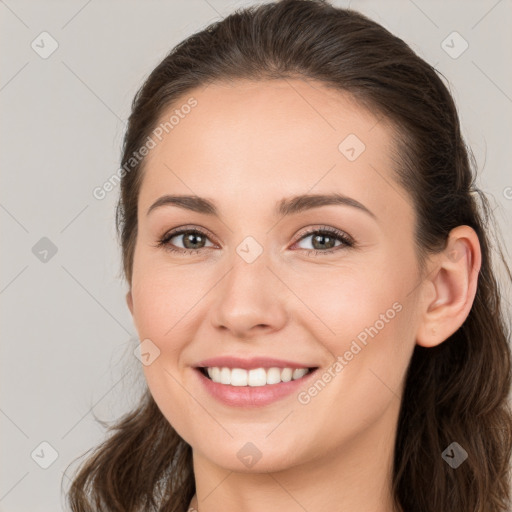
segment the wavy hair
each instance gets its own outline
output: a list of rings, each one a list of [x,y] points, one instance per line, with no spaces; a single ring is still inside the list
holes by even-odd
[[[133,155],[141,148],[168,108],[193,89],[218,81],[248,79],[255,81],[291,78],[313,79],[340,91],[348,92],[361,105],[384,117],[396,131],[396,178],[409,195],[416,211],[415,243],[420,263],[429,255],[445,249],[449,232],[458,225],[468,225],[477,232],[483,257],[474,302],[465,323],[451,336],[435,348],[415,347],[407,372],[398,423],[392,478],[392,490],[397,511],[432,512],[502,512],[510,509],[510,456],[512,444],[512,415],[508,399],[511,381],[510,327],[505,316],[492,251],[506,271],[503,279],[510,283],[512,276],[497,239],[492,240],[494,222],[488,198],[476,186],[476,163],[462,137],[458,115],[452,96],[435,69],[415,54],[404,41],[357,11],[339,8],[321,0],[284,0],[241,9],[189,37],[176,46],[149,75],[134,98],[123,145],[122,166],[132,166],[122,177],[116,220],[122,251],[123,272],[130,286],[137,229],[137,203],[145,159],[132,165]],[[67,497],[72,512],[131,512],[146,511],[185,512],[195,491],[191,448],[168,423],[146,388],[136,409],[109,425],[110,436],[91,453],[74,476]],[[455,440],[470,454],[466,461],[454,471],[440,455]]]

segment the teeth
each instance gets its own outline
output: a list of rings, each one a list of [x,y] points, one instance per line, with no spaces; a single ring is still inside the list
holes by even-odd
[[[209,367],[206,371],[213,382],[234,386],[251,386],[256,387],[275,384],[282,382],[288,382],[292,380],[296,380],[301,378],[310,371],[305,368],[298,369],[273,367],[268,369],[260,368],[248,370],[237,368],[232,369],[225,367]]]
[[[229,369],[230,368],[223,368],[219,372],[219,368],[214,368],[217,370],[216,375],[220,376],[220,383],[225,384],[230,384],[231,380],[231,373]],[[217,379],[217,382],[219,382],[219,379]]]
[[[281,372],[281,379],[283,382],[287,382],[291,380],[292,380],[293,374],[293,370],[290,368],[283,368]]]

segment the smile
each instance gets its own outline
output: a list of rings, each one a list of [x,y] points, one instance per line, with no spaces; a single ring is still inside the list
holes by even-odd
[[[199,386],[212,398],[224,405],[240,408],[250,408],[266,406],[290,396],[296,396],[311,380],[319,368],[294,368],[290,367],[280,368],[275,367],[265,368],[255,368],[248,370],[240,368],[218,367],[197,367],[193,369],[200,382]]]
[[[287,382],[300,379],[315,369],[313,368],[293,368],[289,367],[281,368],[276,367],[266,368],[261,367],[249,370],[241,368],[215,367],[199,368],[202,373],[216,383],[238,387],[244,386],[259,387],[270,385],[275,385],[283,382]]]

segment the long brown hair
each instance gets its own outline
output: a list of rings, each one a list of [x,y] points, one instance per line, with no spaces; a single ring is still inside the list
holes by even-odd
[[[143,174],[144,159],[133,164],[133,156],[143,145],[167,109],[194,88],[227,79],[267,80],[299,77],[318,80],[328,86],[349,93],[363,106],[368,107],[391,123],[397,133],[397,180],[411,197],[417,215],[415,240],[420,261],[427,255],[444,249],[450,229],[460,225],[472,226],[481,243],[482,261],[475,300],[466,321],[449,339],[432,349],[416,346],[407,372],[394,453],[393,487],[396,509],[408,512],[494,512],[510,510],[509,470],[512,441],[512,414],[507,400],[511,382],[510,327],[506,321],[491,258],[493,249],[506,270],[506,280],[512,277],[498,242],[491,246],[492,214],[487,197],[475,186],[474,159],[462,138],[456,106],[448,90],[434,68],[416,55],[403,41],[360,13],[335,7],[323,0],[285,0],[242,9],[186,39],[174,48],[152,72],[134,98],[123,147],[121,191],[116,218],[122,249],[124,274],[130,286],[137,229],[137,202]],[[150,511],[185,512],[195,491],[191,448],[167,422],[146,388],[138,407],[109,427],[111,434],[85,461],[71,484],[67,499],[73,512],[99,511],[121,512]],[[441,453],[455,440],[470,456],[455,470],[443,460]]]

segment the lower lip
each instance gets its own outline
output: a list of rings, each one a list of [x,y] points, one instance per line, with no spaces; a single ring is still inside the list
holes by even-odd
[[[208,378],[198,369],[194,368],[195,373],[196,373],[208,392],[215,398],[224,404],[237,407],[260,407],[268,405],[292,394],[298,392],[301,387],[305,385],[316,372],[316,369],[310,372],[300,379],[283,382],[276,384],[261,386],[234,386],[217,383]]]

